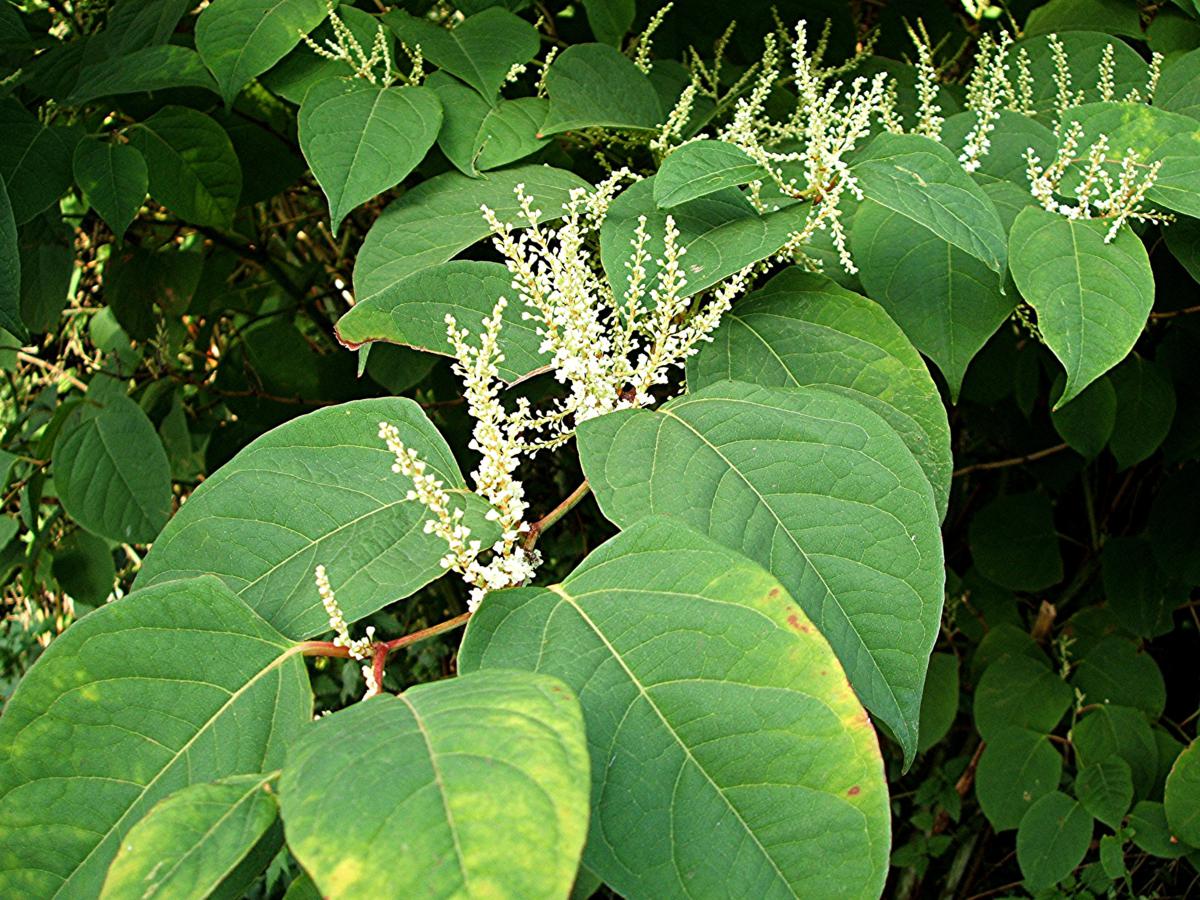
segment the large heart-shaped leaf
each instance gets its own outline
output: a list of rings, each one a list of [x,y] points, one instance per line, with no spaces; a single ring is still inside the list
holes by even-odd
[[[77,145],[74,156],[73,167],[76,181],[84,191],[85,197],[118,238],[122,237],[145,199],[149,188],[149,179],[147,165],[140,152],[133,146],[90,138],[86,138]]]
[[[1028,208],[1019,214],[1011,230],[1011,271],[1020,293],[1038,313],[1038,329],[1067,372],[1067,382],[1056,408],[1069,402],[1098,377],[1113,367],[1129,353],[1144,327],[1153,304],[1155,286],[1148,256],[1142,241],[1127,227],[1122,227],[1112,242],[1104,243],[1110,224],[1102,220],[1071,220],[1040,208]]]
[[[289,744],[311,720],[311,695],[299,645],[287,641],[214,578],[201,578],[136,592],[84,617],[54,641],[21,682],[0,719],[0,895],[15,897],[96,897],[122,839],[157,801],[188,785],[279,767]]]
[[[598,549],[560,585],[489,594],[469,625],[459,659],[464,671],[527,668],[562,678],[581,696],[592,760],[592,823],[583,862],[621,895],[633,898],[722,896],[732,884],[746,897],[878,897],[886,873],[889,838],[887,795],[876,737],[828,645],[776,580],[753,563],[674,521],[654,518],[636,525]]]
[[[391,203],[371,227],[357,257],[354,270],[354,288],[359,303],[397,284],[401,279],[425,267],[448,261],[458,252],[491,234],[490,229],[479,210],[482,204],[494,209],[502,221],[515,221],[521,210],[513,189],[520,183],[544,213],[545,220],[557,218],[572,189],[589,187],[588,183],[572,172],[547,166],[530,165],[496,172],[474,179],[453,171],[429,179]]]
[[[538,351],[543,339],[522,316],[524,309],[512,287],[512,274],[500,263],[476,261],[452,261],[417,272],[385,291],[357,304],[337,322],[339,340],[353,348],[370,341],[383,341],[410,346],[442,355],[451,355],[445,319],[447,313],[455,317],[458,327],[479,333],[484,317],[490,317],[499,297],[506,296],[512,301],[503,314],[504,324],[499,337],[499,346],[505,358],[497,366],[501,378],[512,383],[547,365],[549,358]]]
[[[712,339],[687,365],[688,387],[694,391],[720,380],[734,380],[774,387],[813,385],[845,391],[885,418],[904,440],[932,486],[940,514],[944,515],[948,498],[952,464],[949,428],[943,403],[923,361],[903,333],[878,304],[819,275],[788,268],[726,313]]]
[[[451,29],[399,10],[390,12],[383,17],[384,21],[410,48],[419,46],[424,58],[470,85],[489,101],[498,93],[512,67],[527,62],[538,53],[539,36],[531,24],[496,5],[469,17]]]
[[[882,417],[848,395],[814,387],[779,389],[722,381],[653,410],[622,411],[583,423],[578,436],[581,461],[604,515],[624,528],[652,514],[665,514],[683,521],[767,567],[787,588],[832,645],[863,703],[893,730],[910,760],[915,751],[923,682],[942,607],[943,569],[937,510],[929,483],[902,439]]]
[[[442,105],[433,91],[416,87],[386,87],[369,84],[365,80],[336,78],[319,82],[307,92],[298,116],[299,140],[305,157],[328,199],[334,234],[353,207],[398,184],[414,169],[434,142],[442,121]]]
[[[400,695],[375,698],[322,719],[291,752],[280,783],[281,804],[289,846],[324,895],[330,898],[566,897],[574,879],[588,826],[588,758],[581,711],[573,694],[557,679],[528,672],[495,671],[416,686]],[[354,797],[354,803],[329,803],[330,796]]]
[[[226,104],[230,105],[245,84],[274,65],[299,43],[301,36],[316,27],[326,17],[327,7],[321,0],[214,0],[202,10],[195,27],[196,48],[216,79]]]
[[[645,246],[649,256],[644,265],[646,280],[652,284],[662,261],[667,215],[672,217],[679,232],[677,244],[687,252],[681,262],[687,282],[681,294],[690,296],[714,285],[745,267],[773,255],[803,226],[808,214],[808,205],[794,204],[761,216],[737,188],[727,188],[667,210],[659,209],[654,200],[656,176],[631,185],[612,204],[601,229],[601,258],[606,275],[618,296],[626,291],[631,273],[627,265],[641,217],[646,217],[645,230],[649,238]]]
[[[55,484],[61,503],[73,519],[94,533],[125,543],[148,543],[154,541],[171,513],[170,465],[160,439],[151,421],[137,404],[119,392],[93,393],[72,414],[55,441],[52,459]]]
[[[155,805],[123,838],[105,880],[100,900],[141,900],[148,897],[187,897],[234,896],[244,891],[278,851],[282,841],[282,831],[278,826],[278,805],[269,787],[278,772],[263,774],[247,774],[182,788]]]
[[[546,73],[545,81],[550,103],[548,115],[542,126],[542,133],[547,135],[594,127],[640,130],[653,130],[661,123],[663,113],[657,93],[649,78],[637,68],[631,60],[613,47],[605,44],[573,44],[557,56]]]
[[[128,133],[131,144],[141,152],[148,166],[150,192],[153,197],[192,224],[228,228],[241,193],[242,185],[241,166],[228,135],[214,119],[200,112],[183,106],[164,106],[148,119],[132,127]]]
[[[868,199],[896,213],[980,261],[993,272],[1002,274],[1007,254],[1005,233],[999,214],[985,193],[963,170],[952,152],[924,136],[884,133],[874,139],[854,162],[853,171]]]
[[[412,447],[471,515],[472,536],[489,546],[499,534],[494,524],[483,519],[484,502],[468,491],[449,448],[417,404],[403,397],[355,401],[299,417],[258,438],[202,484],[164,530],[145,560],[136,584],[143,586],[202,573],[215,573],[261,615],[289,637],[310,637],[328,629],[328,620],[312,580],[315,566],[324,564],[349,622],[409,595],[445,572],[438,562],[445,554],[445,542],[422,529],[428,513],[420,502],[405,500],[412,482],[391,471],[392,457],[377,435],[380,421],[395,423],[406,446]]]

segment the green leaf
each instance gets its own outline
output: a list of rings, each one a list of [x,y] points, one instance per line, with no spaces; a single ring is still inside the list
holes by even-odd
[[[472,157],[478,170],[483,171],[500,167],[528,156],[549,143],[550,139],[541,135],[541,128],[548,111],[548,101],[542,98],[527,97],[511,100],[501,100],[484,118],[474,139]]]
[[[1017,834],[1017,858],[1027,887],[1034,892],[1048,888],[1069,876],[1082,861],[1090,844],[1093,831],[1093,819],[1081,804],[1060,791],[1054,791],[1037,800],[1023,816]]]
[[[1171,59],[1165,64],[1154,97],[1154,105],[1165,110],[1200,118],[1200,48]]]
[[[148,543],[155,540],[170,514],[172,501],[169,462],[153,425],[138,405],[121,393],[107,392],[100,398],[90,391],[88,397],[74,412],[54,443],[52,465],[55,487],[65,510],[75,521],[93,533],[124,543]]]
[[[59,586],[75,600],[93,606],[98,606],[104,603],[113,591],[116,575],[111,545],[108,541],[79,528],[70,534],[54,551],[52,573]]]
[[[228,135],[212,118],[193,109],[171,105],[163,107],[148,119],[130,128],[128,134],[131,144],[143,154],[149,170],[149,188],[152,196],[191,224],[218,227],[229,227],[241,192],[242,182],[240,164]]]
[[[1028,183],[1026,151],[1031,149],[1043,160],[1053,159],[1059,146],[1052,130],[1033,118],[1010,110],[1001,110],[994,121],[993,129],[989,134],[990,146],[987,153],[980,158],[976,179],[985,183],[987,179],[999,179],[1015,183],[1028,196]],[[950,149],[956,157],[961,154],[968,134],[976,129],[979,113],[968,111],[949,116],[943,124],[940,142]]]
[[[1136,797],[1143,798],[1149,793],[1155,781],[1157,752],[1155,740],[1143,712],[1129,707],[1097,704],[1082,716],[1072,728],[1071,739],[1081,767],[1119,756],[1130,766]]]
[[[957,656],[949,653],[933,653],[930,658],[920,712],[918,751],[923,752],[940,742],[949,731],[957,715],[960,685]]]
[[[548,115],[542,126],[542,134],[549,135],[595,127],[634,130],[655,130],[663,120],[663,113],[657,93],[650,81],[630,60],[613,47],[597,43],[571,45],[556,57],[546,73],[545,81],[550,103]]]
[[[1184,843],[1196,847],[1200,847],[1200,741],[1194,740],[1177,758],[1167,778],[1164,795],[1164,809],[1167,821],[1174,836]]]
[[[1074,685],[1084,696],[1087,703],[1113,704],[1141,709],[1153,721],[1163,714],[1166,702],[1166,688],[1162,673],[1152,657],[1143,652],[1139,652],[1129,640],[1115,635],[1101,640],[1083,656],[1076,669],[1073,680]]]
[[[459,659],[465,671],[523,667],[559,677],[580,694],[592,763],[592,819],[583,862],[619,894],[632,897],[717,896],[734,884],[747,896],[879,896],[886,873],[889,830],[886,791],[876,738],[828,645],[775,579],[741,556],[668,519],[648,519],[601,546],[560,585],[489,594],[469,625]]]
[[[1126,469],[1148,458],[1156,451],[1168,434],[1176,410],[1176,400],[1172,382],[1158,365],[1133,353],[1111,375],[1117,400],[1116,416],[1109,446],[1121,469]]]
[[[1162,483],[1150,511],[1149,532],[1154,556],[1163,572],[1190,585],[1200,585],[1200,554],[1196,554],[1196,547],[1200,545],[1200,517],[1195,516],[1200,504],[1200,469],[1193,466],[1168,476]]]
[[[140,152],[131,145],[104,141],[94,138],[85,138],[76,147],[73,165],[75,180],[84,192],[85,198],[112,230],[118,239],[122,237],[139,210],[148,192],[149,180],[147,165]]]
[[[1128,764],[1118,757],[1098,761],[1081,768],[1076,777],[1075,792],[1085,809],[1094,817],[1115,830],[1119,828],[1133,801],[1133,787],[1131,770]]]
[[[1187,847],[1177,840],[1173,840],[1168,824],[1163,803],[1143,801],[1137,803],[1129,817],[1129,826],[1133,834],[1134,843],[1138,848],[1159,858],[1174,859],[1181,857],[1187,853]]]
[[[213,578],[203,578],[133,593],[84,617],[59,636],[30,669],[0,716],[0,895],[63,898],[96,896],[125,834],[161,799],[185,786],[278,766],[287,747],[311,721],[311,699],[305,667],[296,645],[285,640]]]
[[[77,275],[75,260],[75,229],[67,225],[55,211],[49,210],[18,229],[18,240],[20,255],[20,307],[22,320],[32,333],[41,333],[56,329]]]
[[[1045,496],[1037,493],[1004,494],[974,514],[969,529],[969,542],[974,562],[984,576],[995,583],[1012,590],[1039,591],[1058,583],[1063,577],[1063,563],[1054,522],[1052,505]]]
[[[953,153],[943,146],[923,136],[883,133],[876,137],[855,161],[852,170],[867,198],[907,219],[982,262],[991,271],[1003,274],[1007,251],[1004,227],[992,201],[961,167]]]
[[[1108,45],[1112,47],[1114,96],[1122,98],[1135,89],[1145,95],[1149,74],[1149,65],[1125,40],[1095,31],[1071,30],[1059,33],[1057,37],[1065,52],[1073,91],[1082,91],[1084,100],[1100,100],[1100,88],[1097,76]],[[1014,54],[1024,49],[1028,56],[1033,108],[1038,119],[1052,125],[1058,122],[1056,73],[1057,69],[1049,35],[1039,35],[1019,42],[1014,49]],[[1009,81],[1015,86],[1017,72],[1011,67]]]
[[[0,327],[10,332],[23,343],[29,341],[29,333],[21,317],[21,264],[17,231],[12,208],[4,178],[0,175]]]
[[[1001,730],[988,741],[977,767],[975,788],[981,810],[997,832],[1017,828],[1026,812],[1036,800],[1057,789],[1062,773],[1062,759],[1047,735],[1014,727]]]
[[[354,288],[359,303],[392,287],[407,276],[425,267],[448,261],[462,250],[492,233],[479,209],[485,203],[504,221],[515,221],[521,210],[513,190],[520,183],[544,213],[543,221],[550,221],[562,215],[559,210],[573,188],[589,188],[588,183],[570,171],[531,164],[475,178],[452,172],[430,178],[391,203],[372,225],[355,261]]]
[[[540,39],[532,25],[503,9],[494,7],[470,16],[450,29],[399,10],[385,14],[382,21],[411,48],[419,45],[424,58],[473,87],[486,99],[491,101],[503,85],[510,69],[515,65],[526,63],[538,53]]]
[[[1060,405],[1056,403],[1051,412],[1051,420],[1056,431],[1072,449],[1089,459],[1096,457],[1107,445],[1116,421],[1117,411],[1117,396],[1110,377],[1101,376],[1093,381],[1068,404]],[[1065,379],[1061,377],[1055,391],[1060,394]]]
[[[944,579],[937,510],[926,478],[902,440],[884,419],[847,395],[813,387],[773,389],[736,382],[720,382],[653,410],[626,410],[585,422],[577,433],[581,461],[604,515],[622,528],[653,514],[670,515],[758,562],[778,577],[829,641],[863,703],[895,733],[909,761],[914,755],[926,664],[938,629]]]
[[[646,217],[645,230],[648,237],[645,248],[650,255],[644,265],[646,282],[652,284],[660,269],[667,215],[672,216],[679,232],[677,244],[687,252],[682,265],[687,282],[681,293],[690,296],[716,284],[745,267],[774,255],[803,224],[807,216],[807,206],[796,204],[761,216],[737,189],[729,188],[667,210],[660,210],[652,200],[656,176],[630,185],[614,201],[601,228],[600,245],[603,267],[613,289],[619,296],[626,291],[632,271],[626,265],[632,251],[631,244],[642,216]]]
[[[17,225],[25,223],[54,203],[70,186],[72,179],[72,156],[79,133],[73,128],[45,125],[10,98],[0,99],[0,178],[6,186],[14,220]]]
[[[370,341],[382,341],[409,346],[445,356],[452,354],[447,335],[446,314],[454,315],[459,327],[478,334],[484,317],[490,317],[499,296],[514,298],[503,314],[504,323],[498,342],[505,359],[497,365],[500,377],[512,384],[547,366],[549,359],[538,351],[543,338],[521,317],[525,306],[513,297],[511,272],[501,263],[474,261],[453,261],[428,268],[412,274],[394,286],[352,307],[336,324],[339,340],[353,349]]]
[[[725,313],[712,341],[687,363],[688,386],[695,391],[723,378],[771,387],[818,386],[847,393],[883,417],[900,435],[924,471],[932,487],[940,515],[944,515],[948,499],[952,466],[949,429],[944,405],[923,361],[900,329],[877,304],[867,298],[841,288],[821,276],[790,267]]]
[[[301,639],[327,631],[329,623],[313,582],[314,567],[324,564],[347,620],[351,622],[407,596],[444,573],[439,561],[445,554],[445,541],[422,530],[428,512],[418,501],[405,501],[412,482],[391,471],[392,457],[377,434],[381,420],[397,425],[405,445],[416,449],[431,471],[471,514],[472,535],[488,547],[498,535],[494,524],[483,521],[484,502],[468,491],[448,446],[416,403],[403,397],[354,401],[296,418],[258,438],[197,488],[163,532],[145,560],[136,584],[145,586],[200,573],[214,573],[282,633]]]
[[[1026,36],[1046,35],[1061,31],[1069,32],[1077,29],[1081,22],[1085,22],[1095,30],[1114,35],[1122,35],[1141,40],[1144,36],[1137,7],[1118,0],[1052,0],[1030,12],[1023,31]]]
[[[1172,604],[1168,598],[1167,580],[1154,560],[1157,543],[1144,536],[1122,537],[1106,538],[1101,554],[1101,570],[1103,587],[1108,606],[1122,626],[1133,634],[1147,638],[1158,636],[1172,631]],[[1160,496],[1169,490],[1168,484],[1164,484]]]
[[[1114,153],[1124,155],[1127,149],[1138,154],[1143,165],[1158,162],[1161,166],[1146,196],[1148,202],[1192,216],[1200,216],[1200,131],[1194,118],[1141,103],[1093,103],[1075,107],[1064,114],[1064,123],[1079,121],[1083,126],[1083,146],[1087,146],[1102,134],[1107,135]],[[1114,176],[1120,171],[1117,163],[1113,162],[1107,167]]]
[[[588,826],[588,757],[581,710],[573,694],[557,679],[527,672],[491,671],[416,686],[397,696],[383,696],[340,711],[319,721],[290,753],[280,784],[281,806],[290,848],[325,897],[566,897],[574,879]],[[353,803],[330,803],[331,796],[354,797]]]
[[[589,26],[597,40],[619,48],[622,40],[632,27],[636,12],[636,0],[583,0],[582,4],[586,13]]]
[[[252,78],[268,70],[300,42],[301,38],[324,20],[327,10],[322,0],[214,0],[202,10],[195,27],[196,49],[215,77],[225,103],[231,106],[235,97]]]
[[[1011,313],[1018,300],[1014,292],[1002,293],[1000,284],[986,265],[898,212],[891,211],[869,199],[859,206],[850,229],[851,245],[865,291],[882,306],[903,330],[914,345],[937,365],[949,385],[952,401],[957,399],[968,364]]]
[[[435,92],[419,87],[380,87],[361,79],[334,79],[323,80],[310,88],[301,107],[298,120],[300,145],[315,177],[328,198],[334,235],[351,209],[401,182],[418,164],[435,141],[442,121],[442,108]]]
[[[201,88],[215,93],[218,89],[199,55],[192,48],[170,44],[140,47],[104,60],[85,65],[81,68],[75,85],[64,101],[72,105],[81,106],[100,98],[121,95],[188,87]]]
[[[330,78],[354,75],[354,66],[346,60],[325,58],[315,54],[305,42],[296,46],[279,62],[259,78],[260,83],[273,93],[297,106],[301,105],[308,90],[318,82]],[[369,51],[377,37],[380,22],[377,17],[344,1],[335,7],[338,17],[363,48]],[[325,47],[325,40],[337,40],[328,18],[308,35],[315,44]],[[395,40],[389,35],[385,35],[389,52],[394,52]]]
[[[997,660],[987,667],[976,688],[973,709],[975,728],[986,742],[995,739],[1008,729],[1015,727],[1037,733],[1048,734],[1054,729],[1070,707],[1074,698],[1070,687],[1044,663],[1022,655],[1010,655]]]
[[[768,173],[739,147],[716,140],[702,140],[689,143],[677,149],[665,158],[654,178],[654,202],[661,208],[669,208],[721,190],[769,178]]]
[[[205,898],[216,895],[233,896],[244,890],[259,872],[251,871],[248,879],[243,865],[260,859],[264,867],[282,843],[282,833],[276,826],[279,808],[269,786],[278,773],[238,775],[210,783],[194,784],[175,792],[154,806],[125,836],[110,867],[101,894],[101,900],[140,900],[155,896]]]
[[[1110,225],[1102,220],[1072,220],[1033,206],[1020,212],[1012,228],[1010,239],[1012,275],[1022,295],[1037,312],[1039,330],[1067,372],[1067,383],[1056,409],[1071,401],[1091,382],[1122,360],[1131,350],[1147,320],[1154,300],[1154,279],[1144,244],[1125,226],[1110,244],[1104,241]]]

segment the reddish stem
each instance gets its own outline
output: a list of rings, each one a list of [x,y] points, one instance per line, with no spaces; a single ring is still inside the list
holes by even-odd
[[[389,652],[424,640],[465,625],[473,613],[467,612],[448,620],[390,641],[385,642],[381,645]]]
[[[317,656],[343,658],[349,658],[349,650],[345,647],[339,646],[327,641],[307,641],[299,644],[300,652],[305,656]]]
[[[388,653],[388,649],[386,644],[380,643],[374,644],[373,671],[373,675],[375,684],[378,690],[382,692],[385,665]]]

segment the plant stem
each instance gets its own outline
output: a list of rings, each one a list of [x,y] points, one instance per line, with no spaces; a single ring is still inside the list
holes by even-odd
[[[385,642],[381,645],[389,652],[427,639],[465,625],[473,613],[467,612],[448,620],[390,641]]]
[[[534,547],[542,531],[551,526],[559,520],[585,497],[590,491],[590,486],[586,478],[574,491],[549,513],[531,526],[523,542],[523,547],[528,550]]]
[[[1065,443],[1057,445],[1025,455],[997,461],[978,463],[966,466],[953,472],[952,477],[957,478],[972,472],[1005,468],[1035,461],[1068,449],[1069,445]]]

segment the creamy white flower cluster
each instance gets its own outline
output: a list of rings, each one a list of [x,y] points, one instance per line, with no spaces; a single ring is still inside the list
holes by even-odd
[[[1129,148],[1119,159],[1111,156],[1107,135],[1100,134],[1083,155],[1080,149],[1084,129],[1079,122],[1073,122],[1064,133],[1056,157],[1045,166],[1031,148],[1026,152],[1027,170],[1031,193],[1045,209],[1072,219],[1104,219],[1112,222],[1104,241],[1111,242],[1125,223],[1131,220],[1166,222],[1174,220],[1170,214],[1141,209],[1147,192],[1152,187],[1161,167],[1161,160],[1144,165],[1135,151]],[[1062,199],[1069,192],[1071,200]]]
[[[680,231],[668,215],[654,278],[648,277],[651,238],[645,217],[640,217],[631,244],[628,287],[617,297],[595,256],[599,230],[618,191],[632,176],[622,169],[591,190],[573,191],[557,228],[540,225],[542,215],[522,185],[517,185],[520,227],[504,222],[487,206],[481,209],[513,279],[513,288],[525,305],[524,318],[534,321],[555,378],[567,387],[567,395],[544,411],[536,411],[522,398],[511,411],[502,404],[498,365],[505,359],[498,343],[508,299],[499,297],[475,344],[452,316],[446,318],[448,333],[469,411],[475,421],[471,446],[482,458],[472,475],[475,493],[489,503],[488,518],[500,525],[501,535],[488,549],[472,536],[461,509],[414,449],[403,444],[396,426],[381,422],[379,434],[394,456],[393,471],[407,476],[414,484],[407,497],[422,503],[431,514],[424,529],[443,538],[448,548],[441,565],[460,574],[470,586],[468,608],[473,612],[488,592],[527,583],[535,575],[541,556],[526,543],[530,531],[523,485],[514,475],[522,458],[567,441],[579,423],[607,412],[654,403],[656,387],[668,383],[671,367],[680,367],[710,335],[735,297],[746,289],[750,266],[719,284],[702,304],[687,294]]]
[[[376,680],[371,662],[373,641],[375,632],[374,626],[367,626],[364,638],[354,639],[350,637],[349,628],[331,585],[324,565],[318,565],[315,570],[315,581],[322,604],[329,619],[330,628],[336,634],[332,643],[336,646],[346,648],[350,657],[363,663],[361,670],[368,689],[364,699],[379,693],[381,687]]]
[[[328,60],[346,62],[352,69],[355,77],[363,78],[373,85],[380,83],[386,87],[394,81],[388,35],[383,24],[379,24],[369,53],[365,51],[361,44],[336,11],[334,0],[327,0],[327,17],[335,38],[325,40],[323,45],[316,42],[305,32],[301,31],[301,40],[317,55]],[[374,68],[381,65],[382,73],[377,75]]]
[[[766,102],[781,74],[781,57],[774,35],[767,35],[758,77],[748,95],[738,100],[731,122],[717,134],[719,139],[739,147],[769,173],[775,187],[786,197],[811,201],[811,211],[805,224],[788,243],[791,251],[807,243],[818,230],[829,230],[843,267],[849,272],[857,271],[848,249],[840,202],[846,192],[861,200],[864,196],[846,160],[876,121],[895,126],[894,95],[885,73],[855,78],[846,86],[842,80],[830,80],[846,66],[833,71],[820,68],[822,43],[810,54],[805,21],[799,22],[790,49],[792,85],[798,97],[794,112],[786,121],[774,122],[765,117]],[[762,184],[751,184],[752,200],[758,196]],[[798,166],[797,175],[788,172]]]

